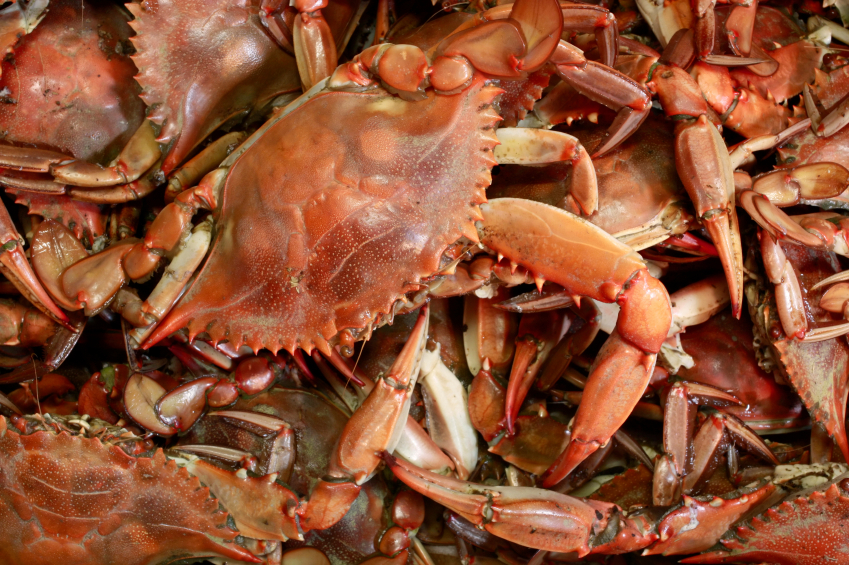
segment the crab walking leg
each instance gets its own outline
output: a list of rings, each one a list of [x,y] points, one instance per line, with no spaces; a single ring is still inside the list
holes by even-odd
[[[575,137],[561,132],[529,128],[501,128],[495,131],[500,144],[494,148],[493,155],[499,164],[511,164],[530,165],[569,161],[573,168],[569,190],[569,197],[575,201],[583,214],[589,216],[597,210],[598,200],[598,192],[596,172],[589,154]]]
[[[625,420],[643,393],[652,373],[657,355],[671,325],[671,307],[665,287],[650,275],[641,257],[632,250],[595,226],[561,209],[535,202],[503,197],[480,206],[483,218],[478,230],[481,243],[526,268],[537,278],[556,282],[572,294],[589,297],[602,302],[617,302],[622,307],[615,329],[602,348],[591,370],[585,394],[587,399],[578,410],[570,444],[548,471],[543,484],[548,487],[560,481],[588,456],[608,441]]]
[[[645,87],[620,72],[593,61],[588,61],[579,49],[564,41],[560,41],[551,57],[558,75],[586,97],[617,112],[617,116],[609,128],[606,137],[595,150],[592,156],[599,157],[613,149],[635,132],[648,116],[651,109],[651,96]]]
[[[387,374],[376,383],[370,394],[348,421],[339,438],[328,468],[326,478],[321,480],[315,488],[308,503],[298,510],[303,530],[326,529],[342,518],[358,495],[362,484],[370,478],[380,463],[380,452],[394,450],[404,429],[410,405],[410,399],[419,371],[428,331],[429,308],[426,304],[421,310],[416,323],[404,347]]]
[[[18,233],[5,206],[0,204],[0,240],[2,244],[0,248],[0,272],[35,306],[52,319],[69,329],[74,330],[69,324],[69,319],[66,313],[58,307],[39,281],[25,256],[21,243],[21,237]]]
[[[104,187],[130,183],[138,179],[157,162],[161,155],[161,150],[150,122],[145,120],[115,160],[109,165],[104,167],[54,151],[4,145],[0,149],[0,167],[32,172],[51,174],[57,183],[81,187]]]
[[[663,454],[654,470],[653,487],[653,504],[657,506],[668,506],[676,502],[682,493],[687,495],[701,478],[706,478],[718,463],[717,455],[726,445],[726,435],[730,434],[737,444],[772,464],[778,464],[778,460],[759,436],[742,422],[732,416],[727,416],[720,413],[712,414],[693,437],[698,405],[721,407],[742,404],[735,396],[709,385],[693,382],[675,382],[668,391],[664,412]]]
[[[778,208],[804,203],[816,205],[817,201],[835,197],[844,192],[849,184],[849,170],[836,163],[823,162],[803,165],[792,169],[774,171],[750,179],[745,173],[735,173],[735,187],[741,205],[758,225],[776,239],[783,239],[810,247],[832,247],[834,239],[831,235],[834,225],[829,223],[813,220],[806,222],[800,222],[789,217]]]
[[[600,61],[604,65],[610,67],[614,66],[619,53],[619,43],[620,39],[616,17],[606,9],[600,6],[569,3],[563,2],[560,6],[563,22],[563,28],[571,32],[594,34],[596,38]],[[481,18],[489,21],[507,18],[513,6],[509,4],[504,4],[490,9],[481,14]]]
[[[146,339],[180,297],[190,278],[201,263],[205,256],[211,242],[212,221],[211,216],[194,228],[191,235],[165,270],[161,279],[149,296],[140,306],[139,312],[149,324],[143,328],[139,327],[129,332],[129,337],[136,347]]]
[[[109,166],[104,167],[81,160],[74,160],[70,162],[55,164],[50,167],[50,172],[58,182],[76,186],[89,187],[102,187],[129,183],[136,180],[159,160],[161,152],[152,123],[148,120],[144,120],[142,124],[130,139],[116,159]]]
[[[505,540],[538,549],[561,552],[577,552],[578,556],[583,556],[594,550],[604,549],[611,553],[632,551],[644,548],[656,539],[656,535],[642,524],[625,517],[617,505],[580,499],[550,491],[528,487],[488,487],[435,474],[416,467],[384,453],[383,458],[396,477],[414,490],[449,508],[477,526]]]

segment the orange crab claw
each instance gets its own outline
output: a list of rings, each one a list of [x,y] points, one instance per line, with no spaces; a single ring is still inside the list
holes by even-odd
[[[588,455],[607,442],[624,422],[642,395],[651,377],[656,357],[671,325],[671,308],[664,285],[649,275],[641,258],[628,247],[593,225],[561,209],[535,202],[511,198],[492,199],[480,207],[484,218],[478,229],[481,243],[530,270],[534,275],[559,284],[572,294],[589,297],[604,302],[618,302],[622,308],[615,330],[608,339],[590,370],[584,401],[578,411],[570,445],[548,472],[542,485],[549,487],[560,481]]]

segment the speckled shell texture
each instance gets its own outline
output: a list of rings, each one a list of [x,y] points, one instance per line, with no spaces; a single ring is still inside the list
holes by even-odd
[[[97,565],[101,564],[146,565],[197,557],[245,558],[245,552],[235,545],[218,543],[214,538],[232,540],[237,533],[226,526],[227,516],[198,480],[166,459],[161,450],[149,458],[130,457],[117,447],[105,445],[97,439],[41,431],[28,435],[18,434],[0,417],[0,539],[0,561],[5,565]]]
[[[491,105],[501,90],[478,78],[464,91],[451,97],[429,93],[426,99],[409,103],[380,89],[362,93],[331,92],[320,94],[258,133],[259,137],[234,161],[224,187],[210,256],[184,297],[150,341],[188,325],[192,336],[205,331],[214,339],[274,350],[311,349],[346,328],[365,328],[390,310],[394,301],[438,270],[442,251],[465,234],[473,234],[493,166],[494,129],[500,118]]]

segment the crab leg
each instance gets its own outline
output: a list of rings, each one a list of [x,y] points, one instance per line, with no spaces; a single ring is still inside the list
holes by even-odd
[[[358,495],[362,484],[368,480],[377,468],[380,461],[379,453],[386,450],[394,450],[403,430],[410,404],[410,397],[418,375],[427,334],[429,315],[429,308],[426,304],[421,310],[416,323],[407,342],[390,370],[375,386],[364,402],[347,423],[339,438],[327,472],[327,479],[322,479],[314,490],[308,503],[298,509],[302,530],[326,529],[342,518]]]
[[[505,413],[507,429],[511,435],[515,433],[515,421],[521,406],[540,370],[547,360],[554,346],[568,329],[569,320],[561,309],[547,312],[525,314],[520,321],[516,343],[516,349],[510,374],[505,404]]]
[[[76,160],[66,163],[53,164],[50,168],[50,172],[58,182],[81,187],[103,187],[133,182],[154,165],[162,154],[150,120],[145,120],[123,149],[117,158],[108,167],[101,167],[83,160]]]
[[[676,165],[680,178],[692,200],[698,214],[716,246],[725,271],[732,303],[733,314],[739,318],[741,309],[743,287],[742,248],[734,199],[734,186],[732,170],[724,142],[716,128],[710,124],[703,113],[695,122],[679,124],[676,129]]]
[[[336,45],[330,29],[320,10],[327,8],[328,0],[296,0],[294,5],[299,12],[295,19],[293,33],[293,39],[298,69],[301,78],[302,86],[305,92],[314,85],[330,75],[336,67],[338,59]]]
[[[714,414],[701,427],[693,440],[693,430],[696,420],[697,404],[718,407],[742,404],[736,397],[719,389],[695,382],[677,382],[668,390],[664,411],[664,432],[663,439],[664,453],[655,469],[653,484],[653,503],[658,506],[668,506],[675,502],[683,492],[688,494],[700,479],[708,474],[716,464],[715,453],[724,447],[726,431],[749,450],[773,464],[778,464],[778,461],[760,437],[735,418]]]
[[[620,509],[612,504],[587,501],[550,491],[527,487],[487,487],[435,474],[416,467],[384,453],[383,458],[396,477],[416,491],[447,507],[475,525],[503,539],[529,547],[557,552],[577,552],[578,556],[584,556],[606,540],[615,547],[620,534],[625,533],[622,540],[630,545],[626,551],[640,549],[650,544],[656,537],[620,513]]]
[[[616,118],[611,125],[605,139],[594,151],[593,157],[598,157],[610,151],[635,132],[647,117],[651,108],[651,96],[643,86],[620,72],[595,62],[586,60],[580,50],[565,41],[560,41],[551,58],[559,76],[574,87],[579,92],[591,100],[600,103],[617,112]]]
[[[191,227],[191,219],[199,209],[214,209],[217,201],[214,186],[220,175],[215,171],[206,176],[199,186],[183,192],[158,215],[142,241],[124,240],[100,253],[85,258],[72,264],[59,275],[59,286],[76,308],[84,307],[88,314],[99,311],[112,300],[129,279],[135,280],[146,277],[154,271],[163,256],[185,246],[194,250],[185,255],[175,262],[170,279],[157,292],[158,298],[144,303],[140,309],[134,308],[130,318],[135,321],[145,320],[147,325],[158,322],[176,298],[203,257],[209,239],[200,235],[191,243],[192,238],[186,239]]]
[[[758,225],[776,239],[784,239],[810,247],[832,247],[834,228],[827,225],[823,230],[819,222],[798,223],[777,208],[802,203],[811,203],[840,195],[849,185],[849,170],[838,164],[825,162],[809,164],[787,170],[780,170],[760,175],[752,179],[744,173],[735,173],[735,182],[741,205]]]
[[[583,214],[588,216],[597,210],[598,194],[596,173],[589,155],[577,139],[570,135],[560,132],[528,128],[501,128],[495,131],[500,143],[493,151],[494,156],[499,164],[512,164],[529,165],[568,161],[572,163],[573,170],[569,194],[575,201]]]
[[[518,315],[495,307],[497,303],[509,296],[509,291],[504,287],[498,287],[493,298],[480,298],[471,293],[464,298],[463,336],[466,358],[471,374],[477,375],[485,363],[491,372],[501,375],[507,374],[515,349],[515,340],[518,324]]]
[[[619,32],[615,16],[606,9],[600,6],[577,4],[562,2],[560,6],[563,22],[563,28],[570,31],[581,33],[595,33],[600,59],[603,66],[614,67],[619,51]],[[492,21],[509,17],[513,5],[506,4],[489,9],[481,15],[482,19]]]
[[[577,414],[569,446],[549,470],[543,485],[550,486],[560,481],[585,458],[604,444],[623,423],[641,396],[651,376],[657,353],[665,339],[671,323],[670,303],[665,287],[650,275],[641,258],[631,249],[598,228],[563,210],[536,202],[510,198],[493,200],[480,206],[484,219],[478,229],[481,243],[527,268],[538,278],[555,282],[571,293],[606,302],[618,302],[622,308],[615,329],[603,347],[591,369],[586,392],[587,402],[582,402]]]

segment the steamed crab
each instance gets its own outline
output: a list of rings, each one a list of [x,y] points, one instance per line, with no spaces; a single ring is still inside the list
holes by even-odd
[[[572,161],[588,212],[594,209],[594,174],[586,151],[570,135],[498,127],[498,80],[518,79],[550,62],[561,77],[613,107],[619,115],[602,147],[614,145],[637,128],[649,111],[647,92],[625,76],[590,60],[559,37],[564,24],[561,6],[552,0],[522,0],[507,11],[503,8],[483,13],[475,24],[447,37],[429,57],[416,47],[385,45],[369,49],[272,118],[196,187],[182,193],[160,213],[142,242],[120,244],[68,266],[58,265],[43,278],[60,300],[93,313],[101,309],[129,279],[145,278],[188,234],[192,216],[200,209],[215,210],[214,240],[209,220],[196,226],[150,300],[129,305],[141,325],[131,335],[145,349],[186,326],[190,340],[202,333],[215,343],[226,339],[232,347],[319,350],[331,356],[331,346],[367,336],[374,325],[386,321],[399,309],[420,303],[432,277],[452,268],[444,250],[458,241],[478,242],[526,267],[537,281],[551,280],[575,294],[624,305],[616,329],[596,362],[586,395],[607,394],[611,405],[607,413],[580,411],[572,443],[549,480],[555,481],[606,441],[641,395],[670,322],[667,292],[633,251],[575,215],[541,204],[509,198],[485,202],[491,167],[498,162]],[[203,263],[208,245],[212,251],[176,306],[171,308],[196,267]],[[587,420],[604,420],[586,435]],[[270,153],[287,157],[269,164]],[[362,125],[351,130],[352,116]]]

